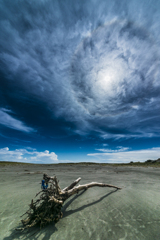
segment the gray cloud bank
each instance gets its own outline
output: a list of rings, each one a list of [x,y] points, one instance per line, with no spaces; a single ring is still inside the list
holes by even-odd
[[[95,131],[104,138],[115,137],[145,137],[158,136],[160,132],[159,124],[160,112],[160,52],[159,48],[160,40],[160,10],[159,1],[148,2],[144,1],[87,1],[53,1],[49,0],[37,1],[16,1],[7,0],[0,3],[0,30],[1,34],[0,43],[0,69],[6,76],[8,82],[14,86],[17,86],[46,103],[55,116],[62,117],[76,124],[76,132],[82,134],[91,131]]]

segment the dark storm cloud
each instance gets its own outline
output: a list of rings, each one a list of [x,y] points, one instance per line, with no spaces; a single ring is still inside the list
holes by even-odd
[[[8,82],[46,103],[54,115],[75,123],[77,133],[82,134],[92,131],[105,138],[114,136],[118,137],[143,136],[154,136],[160,132],[158,120],[160,116],[160,99],[159,95],[160,89],[160,53],[159,49],[160,37],[160,12],[159,0],[151,3],[144,1],[76,1],[19,1],[6,0],[0,2],[0,54],[1,72],[5,73]]]

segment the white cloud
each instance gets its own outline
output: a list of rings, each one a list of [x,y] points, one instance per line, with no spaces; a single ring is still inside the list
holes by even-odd
[[[129,148],[127,147],[118,146],[117,148],[119,148],[114,150],[110,149],[103,149],[105,148],[101,149],[94,149],[101,152],[112,153],[121,152],[129,150]]]
[[[108,146],[108,144],[104,143],[103,145],[104,147]]]
[[[104,149],[103,153],[91,153],[87,154],[87,156],[96,158],[98,162],[115,163],[127,163],[131,161],[136,162],[138,161],[143,162],[150,159],[153,160],[160,158],[160,149],[158,146],[157,148],[153,148],[147,149],[138,150],[128,151],[129,148],[123,148],[118,150],[110,150]],[[101,150],[103,150],[102,148]]]
[[[0,110],[0,124],[1,124],[9,128],[10,128],[20,131],[27,132],[27,133],[35,131],[33,128],[25,126],[25,125],[22,121],[18,120],[15,118],[9,115],[10,112],[11,114],[11,110],[6,109],[2,108]]]
[[[23,162],[32,163],[53,163],[58,162],[58,157],[54,152],[50,152],[47,150],[46,150],[43,152],[39,152],[34,148],[27,147],[26,149],[21,149],[9,150],[9,148],[7,147],[0,149],[0,160],[3,161]]]

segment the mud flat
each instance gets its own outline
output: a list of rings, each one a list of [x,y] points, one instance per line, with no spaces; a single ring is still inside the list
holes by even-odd
[[[62,240],[86,240],[90,239],[95,240],[137,240],[160,240],[160,168],[148,167],[112,166],[108,165],[104,166],[83,164],[51,165],[13,164],[0,164],[0,240],[27,239],[32,239],[43,240],[47,239]],[[63,211],[63,218],[56,224],[52,223],[40,230],[37,226],[27,232],[18,232],[14,229],[21,226],[20,220],[20,216],[26,211],[31,200],[40,189],[40,183],[44,172],[51,176],[56,175],[60,181],[59,184],[63,188],[79,177],[83,178],[79,184],[84,184],[94,181],[106,183],[118,186],[124,189],[117,191],[110,188],[102,188],[96,187],[89,189],[82,194],[80,193],[68,200],[64,206]]]

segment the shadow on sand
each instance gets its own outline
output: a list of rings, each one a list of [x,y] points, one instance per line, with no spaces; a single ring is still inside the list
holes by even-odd
[[[11,234],[7,237],[3,238],[3,240],[12,240],[16,239],[31,240],[36,240],[41,237],[42,240],[50,239],[50,238],[54,233],[54,232],[58,231],[54,223],[50,223],[50,224],[46,226],[41,229],[38,226],[30,228],[29,230],[23,231],[17,231],[14,229],[11,230]],[[85,190],[75,196],[70,200],[62,207],[63,217],[64,218],[79,211],[81,211],[86,208],[94,205],[98,203],[113,193],[114,193],[119,190],[115,189],[117,190],[112,191],[109,193],[105,195],[96,201],[93,202],[82,206],[74,210],[72,210],[66,211],[66,210],[73,201],[80,196],[85,192]],[[17,226],[20,227],[22,226]]]

